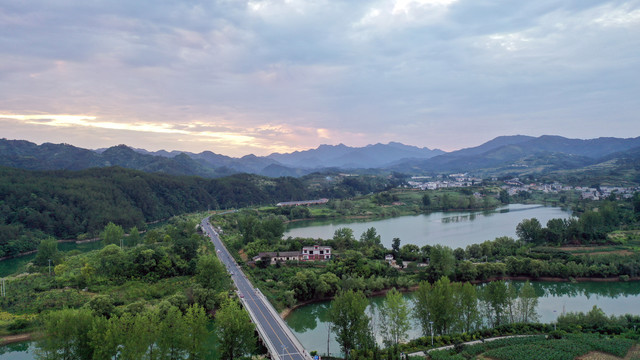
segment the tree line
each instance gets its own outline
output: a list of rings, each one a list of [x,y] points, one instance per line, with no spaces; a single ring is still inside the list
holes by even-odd
[[[234,299],[226,299],[217,311],[214,323],[214,330],[210,330],[211,322],[204,308],[196,304],[182,310],[166,301],[150,307],[133,309],[119,315],[102,313],[88,307],[73,309],[68,308],[47,313],[43,317],[43,339],[37,343],[36,358],[44,360],[54,360],[117,359],[140,360],[209,359],[216,358],[233,359],[252,353],[256,348],[254,329],[248,315]]]
[[[387,189],[400,183],[402,179],[371,176],[343,177],[337,176],[331,181],[326,181],[319,186],[317,179],[331,176],[319,174],[312,174],[300,179],[291,177],[271,178],[247,174],[238,174],[216,179],[143,172],[119,167],[97,168],[78,171],[33,171],[0,167],[0,258],[36,249],[41,239],[51,236],[60,239],[96,236],[110,221],[127,229],[135,226],[144,231],[147,223],[190,212],[245,207],[255,205],[274,204],[281,201],[310,199],[319,197],[342,198]],[[287,209],[287,215],[304,216],[299,210]]]
[[[362,291],[349,290],[340,292],[331,303],[328,317],[342,351],[347,357],[353,359],[381,358],[393,359],[400,343],[406,342],[412,316],[420,325],[424,337],[457,333],[468,333],[483,328],[491,328],[506,324],[525,323],[532,323],[538,320],[537,310],[538,300],[532,285],[527,281],[518,290],[511,282],[497,281],[481,286],[475,286],[468,283],[450,282],[448,278],[443,277],[434,283],[421,282],[417,291],[415,302],[411,304],[394,288],[387,293],[384,300],[377,310],[377,314],[366,311],[370,303]],[[380,354],[372,329],[374,320],[379,326],[380,335],[390,354]]]

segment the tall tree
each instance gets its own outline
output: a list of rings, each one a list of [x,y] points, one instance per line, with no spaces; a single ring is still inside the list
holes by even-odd
[[[417,319],[421,326],[423,335],[426,336],[430,335],[431,328],[430,324],[433,320],[432,310],[432,306],[431,302],[432,298],[431,293],[432,289],[432,285],[425,281],[421,281],[419,285],[417,290],[415,294],[416,298],[415,302],[416,301],[414,309],[414,317]]]
[[[529,281],[526,281],[520,290],[518,296],[518,303],[517,307],[518,309],[519,317],[518,321],[526,323],[530,322],[534,322],[538,320],[537,305],[538,307],[538,298],[533,287]]]
[[[209,333],[207,326],[208,319],[204,308],[196,304],[188,308],[184,316],[184,320],[186,327],[186,341],[185,346],[189,360],[205,359],[207,355],[206,353],[207,349],[206,343]]]
[[[337,295],[331,303],[329,311],[329,321],[332,323],[331,328],[336,335],[337,340],[341,347],[344,354],[350,355],[352,349],[363,349],[373,346],[373,340],[370,328],[370,319],[365,312],[368,302],[363,293],[359,291],[348,290]]]
[[[199,256],[196,268],[196,281],[205,288],[212,289],[216,291],[225,290],[230,286],[230,280],[224,266],[218,258],[214,255]]]
[[[409,327],[409,311],[407,303],[403,296],[394,288],[388,292],[382,305],[380,308],[380,319],[382,334],[386,344],[388,345],[396,345],[405,340]]]
[[[430,294],[432,297],[429,303],[431,304],[431,312],[433,315],[434,327],[434,331],[441,334],[445,334],[450,332],[455,323],[455,321],[458,317],[458,310],[456,307],[453,291],[453,287],[448,277],[444,276],[434,283],[432,291]]]
[[[59,258],[58,248],[58,244],[56,240],[52,238],[47,238],[49,239],[42,240],[38,247],[38,251],[34,260],[34,264],[42,266],[48,265],[50,259],[53,266],[58,262]]]
[[[377,233],[375,228],[371,227],[361,234],[360,241],[363,246],[367,246],[368,247],[373,246],[377,246],[381,244],[381,236]]]
[[[165,305],[161,303],[158,310],[160,313],[160,319],[157,343],[158,347],[159,359],[182,359],[185,352],[186,338],[186,326],[180,309],[176,306],[170,305],[162,306]]]
[[[37,355],[38,359],[48,360],[87,359],[91,359],[93,354],[93,349],[89,335],[93,322],[93,318],[90,310],[86,309],[65,309],[57,311],[45,315],[43,324],[45,336],[38,344]]]
[[[400,249],[400,245],[401,241],[399,238],[393,238],[392,243],[392,250],[394,254],[394,256],[397,260],[399,253]]]
[[[505,281],[494,281],[487,284],[482,288],[481,295],[481,300],[485,303],[488,310],[487,317],[490,322],[492,327],[495,327],[504,323],[505,321],[504,317],[505,309],[507,308],[509,300],[509,295],[508,288]]]
[[[334,244],[337,249],[344,250],[352,248],[352,244],[356,241],[353,234],[353,230],[349,228],[338,228],[334,233],[333,238]]]
[[[120,247],[120,243],[124,236],[124,231],[122,227],[113,223],[114,222],[109,222],[105,227],[101,235],[102,240],[105,246],[110,244],[114,244]]]
[[[516,227],[516,233],[519,238],[524,241],[530,243],[536,243],[540,241],[542,237],[542,228],[540,222],[535,218],[522,220]]]
[[[231,360],[235,358],[250,354],[254,351],[256,342],[254,331],[255,326],[251,322],[248,314],[240,306],[236,300],[232,299],[227,299],[216,313],[215,323],[219,339],[220,348],[222,359],[226,359]]]
[[[126,240],[127,245],[130,246],[135,246],[140,243],[141,239],[140,233],[137,227],[135,226],[129,230],[129,235]]]
[[[479,320],[478,301],[476,287],[468,282],[463,283],[465,284],[457,283],[456,290],[454,293],[455,301],[459,314],[458,322],[459,326],[458,326],[461,331],[467,333],[474,329],[475,326]]]
[[[451,248],[439,244],[432,247],[430,253],[430,259],[428,268],[427,268],[430,280],[434,281],[444,276],[450,277],[454,273],[455,267],[455,257]]]

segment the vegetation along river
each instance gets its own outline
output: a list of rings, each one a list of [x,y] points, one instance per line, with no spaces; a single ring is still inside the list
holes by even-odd
[[[440,244],[455,248],[483,242],[487,240],[493,240],[497,237],[504,236],[516,237],[515,233],[516,227],[523,219],[537,218],[544,227],[551,218],[569,218],[571,213],[560,208],[537,205],[512,204],[495,210],[474,212],[435,212],[428,214],[405,216],[376,220],[351,220],[301,221],[288,224],[284,237],[320,238],[325,239],[332,238],[335,230],[345,227],[352,229],[356,238],[370,227],[374,227],[381,238],[383,245],[390,249],[393,238],[397,237],[401,239],[401,244],[414,244],[419,246]]]
[[[580,283],[558,282],[533,282],[536,293],[539,297],[539,304],[537,310],[540,322],[551,323],[563,312],[588,312],[595,304],[607,314],[622,315],[627,313],[640,315],[640,282],[590,282]],[[321,354],[326,354],[327,348],[328,325],[327,312],[330,305],[330,301],[324,301],[303,306],[295,310],[287,317],[286,322],[303,345],[309,351],[316,350]],[[371,316],[373,314],[373,328],[375,333],[379,330],[378,317],[375,309],[383,302],[384,297],[369,298],[370,304],[366,312]],[[413,318],[407,339],[413,339],[421,336],[419,323]],[[331,354],[340,355],[339,346],[331,332],[329,346]],[[414,293],[406,293],[405,297],[409,302],[410,306],[413,306]],[[522,282],[515,282],[518,286]]]

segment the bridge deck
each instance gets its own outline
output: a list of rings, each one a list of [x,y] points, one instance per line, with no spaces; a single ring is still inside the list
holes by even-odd
[[[204,233],[209,236],[220,259],[230,273],[239,294],[241,300],[248,311],[252,320],[255,324],[259,334],[273,359],[282,360],[312,360],[312,358],[293,334],[267,299],[258,289],[254,287],[246,277],[219,238],[218,234],[210,224],[207,217],[201,223]]]

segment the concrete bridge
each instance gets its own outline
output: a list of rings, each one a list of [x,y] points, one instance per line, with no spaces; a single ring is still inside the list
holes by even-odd
[[[250,283],[219,238],[218,234],[210,224],[208,216],[201,223],[204,233],[209,236],[216,249],[216,253],[231,275],[235,285],[238,290],[238,294],[244,306],[248,311],[252,320],[256,326],[259,335],[268,351],[271,358],[277,360],[313,360],[309,354],[290,330],[270,303],[262,293]]]

